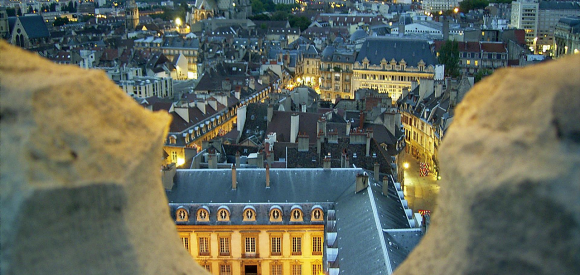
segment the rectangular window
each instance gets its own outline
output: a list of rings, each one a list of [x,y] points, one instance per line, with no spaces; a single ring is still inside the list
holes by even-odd
[[[471,60],[467,60],[466,63],[468,65],[472,64],[471,63]]]
[[[220,237],[220,256],[228,256],[230,255],[230,251],[229,238],[227,237]]]
[[[189,250],[189,238],[187,237],[181,237],[181,240],[184,247],[188,252]]]
[[[198,247],[199,245],[199,254],[202,256],[206,256],[210,255],[209,245],[209,241],[208,237],[200,237]]]
[[[475,60],[475,66],[478,66],[478,60]]]
[[[245,252],[246,254],[255,255],[256,251],[256,238],[254,237],[246,237],[245,240]]]
[[[313,264],[312,267],[312,274],[315,275],[323,274],[322,271],[322,265],[320,264]]]
[[[301,237],[292,237],[292,255],[302,255],[301,248]]]
[[[312,255],[322,255],[322,237],[313,237],[312,242]]]
[[[276,256],[280,256],[281,254],[281,238],[279,237],[272,237],[271,240],[271,255]]]
[[[271,275],[282,275],[282,264],[277,263],[279,264],[274,263],[274,264],[271,265]]]
[[[295,265],[292,265],[292,275],[299,275],[303,274],[301,272],[301,265],[297,264],[293,264]]]
[[[231,266],[229,265],[220,265],[220,270],[219,274],[222,275],[231,275]]]
[[[211,272],[211,265],[209,264],[202,264],[201,266],[209,272]]]

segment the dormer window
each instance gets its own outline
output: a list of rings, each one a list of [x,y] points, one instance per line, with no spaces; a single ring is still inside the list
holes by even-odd
[[[301,207],[297,205],[296,205],[292,207],[291,212],[291,216],[290,221],[293,222],[302,222],[303,220],[303,212]]]
[[[282,218],[283,214],[282,209],[280,206],[275,205],[270,208],[270,212],[269,214],[270,218],[270,222],[282,222]]]
[[[311,221],[323,221],[324,219],[324,215],[322,207],[319,205],[314,205],[311,212]]]
[[[219,221],[226,222],[230,220],[230,212],[228,207],[226,206],[222,206],[218,209],[217,216],[217,220]]]
[[[179,207],[176,211],[176,221],[181,222],[187,222],[189,219],[189,214],[187,210],[183,207]]]
[[[256,221],[256,211],[254,207],[252,206],[246,206],[243,211],[243,221],[245,222]]]
[[[198,222],[209,222],[209,209],[205,206],[197,210],[196,217]]]

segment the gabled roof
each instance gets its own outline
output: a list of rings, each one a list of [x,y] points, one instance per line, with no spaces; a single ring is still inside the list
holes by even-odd
[[[41,15],[28,15],[26,16],[21,16],[17,18],[21,23],[27,34],[30,39],[41,38],[45,38],[51,36],[46,25]]]
[[[299,117],[299,132],[307,134],[309,137],[309,143],[315,143],[317,136],[317,121],[321,114],[315,113],[291,112],[278,111],[274,111],[272,119],[268,126],[266,133],[277,132],[277,142],[290,142],[290,128],[291,116],[296,113]]]

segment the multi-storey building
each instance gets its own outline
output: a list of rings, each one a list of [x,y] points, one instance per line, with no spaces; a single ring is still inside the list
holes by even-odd
[[[424,0],[422,3],[422,7],[424,11],[427,11],[433,14],[433,13],[441,11],[453,10],[455,8],[459,6],[459,0]]]
[[[171,60],[175,60],[180,54],[184,56],[187,61],[187,79],[198,79],[198,54],[200,50],[200,44],[198,38],[184,38],[180,36],[174,37],[157,38],[152,36],[146,38],[136,39],[134,47],[137,49],[149,49],[161,51],[165,56]]]
[[[318,51],[314,45],[307,45],[299,47],[303,55],[303,60],[302,65],[303,65],[301,81],[300,82],[306,85],[313,87],[318,90],[321,62],[320,56]]]
[[[171,213],[184,247],[199,264],[215,275],[235,274],[262,275],[298,274],[303,275],[336,274],[391,274],[421,238],[421,228],[413,228],[416,222],[411,219],[411,211],[402,197],[401,187],[387,175],[378,181],[359,168],[297,169],[246,169],[232,166],[232,169],[196,169],[167,172],[168,176],[164,183]]]
[[[554,41],[554,28],[560,18],[564,17],[577,15],[580,11],[580,6],[577,2],[559,1],[548,1],[528,0],[519,0],[512,3],[511,26],[516,28],[525,30],[525,36],[526,44],[535,52],[545,52],[550,51]]]
[[[128,31],[132,31],[136,28],[139,23],[139,12],[138,7],[135,1],[136,0],[130,0],[126,2],[125,13],[126,21],[125,26]]]
[[[537,36],[538,14],[538,9],[539,5],[538,0],[520,0],[512,2],[511,26],[515,28],[521,29],[525,29],[525,41],[528,46],[533,46],[534,40]]]
[[[158,77],[136,76],[131,79],[115,81],[124,92],[133,97],[141,98],[145,98],[149,97],[156,96],[163,98],[173,98],[173,79],[170,77]]]
[[[498,68],[507,67],[508,57],[508,53],[507,44],[500,42],[483,42],[458,42],[458,46],[460,58],[460,69],[462,73],[466,73],[470,75],[477,73],[481,69],[488,69],[493,71]],[[445,42],[443,41],[435,41],[435,50],[438,52],[440,48]]]
[[[553,51],[552,47],[554,43],[554,30],[560,19],[569,16],[576,16],[580,15],[580,2],[548,1],[543,1],[539,3],[539,12],[537,34],[538,39],[536,43],[536,48],[538,52],[544,52]]]
[[[576,54],[580,53],[580,15],[575,17],[571,17],[565,18],[560,19],[554,30],[554,56],[558,57],[571,54]]]
[[[331,45],[326,47],[321,54],[320,69],[320,89],[321,99],[330,100],[334,102],[337,98],[343,98],[347,99],[354,98],[354,90],[351,89],[351,84],[353,73],[353,66],[356,53],[352,50],[340,48]]]
[[[423,79],[433,79],[435,71],[436,59],[430,44],[425,40],[396,38],[386,37],[384,38],[367,38],[358,55],[354,64],[351,90],[353,92],[361,88],[375,89],[382,93],[387,93],[394,102],[400,98],[404,88],[410,88],[413,82],[419,82]]]

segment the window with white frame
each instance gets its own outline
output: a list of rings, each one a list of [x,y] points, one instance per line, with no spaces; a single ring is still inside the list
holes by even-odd
[[[297,237],[292,237],[292,255],[301,255],[302,253],[301,249],[302,239],[301,237],[295,236]]]
[[[276,256],[282,255],[281,254],[281,237],[279,236],[273,236],[275,237],[271,237],[271,255]]]
[[[219,238],[220,252],[220,256],[229,256],[230,254],[230,244],[229,237],[224,236]]]
[[[293,264],[292,267],[292,275],[300,275],[302,274],[301,265],[299,264]]]
[[[198,244],[199,248],[199,252],[200,256],[206,256],[210,255],[209,242],[209,238],[207,237],[199,237],[199,242]]]
[[[231,272],[231,265],[227,264],[221,264],[220,266],[220,270],[219,274],[222,275],[229,275],[233,274]]]
[[[189,237],[181,237],[181,241],[184,247],[188,252],[189,250]]]

